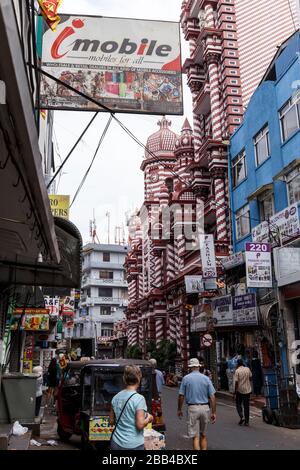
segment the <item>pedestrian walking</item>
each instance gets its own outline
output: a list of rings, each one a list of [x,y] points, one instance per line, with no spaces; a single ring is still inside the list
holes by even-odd
[[[155,372],[156,377],[156,385],[158,394],[161,395],[162,391],[162,388],[165,383],[164,377],[162,371],[161,372],[158,368],[157,370],[157,363],[156,359],[152,358],[148,361],[151,363],[152,367]]]
[[[211,381],[207,376],[200,372],[200,364],[197,358],[194,358],[189,361],[188,366],[191,371],[189,374],[184,377],[181,383],[178,400],[178,417],[183,417],[182,408],[184,400],[185,399],[188,409],[188,418],[187,422],[188,432],[188,436],[193,439],[193,450],[207,450],[207,429],[209,421],[212,423],[216,423],[216,408],[215,389]]]
[[[56,357],[52,358],[48,367],[47,380],[48,387],[46,401],[46,407],[55,405],[54,404],[54,396],[56,388],[57,387],[59,382],[58,375],[59,366],[58,365],[58,364]]]
[[[234,376],[234,395],[236,403],[236,407],[240,418],[239,425],[249,426],[250,404],[250,399],[252,387],[251,386],[251,382],[252,374],[249,368],[244,366],[244,363],[242,359],[238,359],[237,363],[237,367]]]
[[[153,419],[152,415],[147,413],[147,405],[144,397],[137,392],[139,386],[141,381],[142,376],[139,366],[131,365],[125,367],[123,378],[126,388],[114,396],[112,400],[112,408],[110,414],[110,425],[115,425],[111,438],[111,450],[144,450],[144,429]]]
[[[207,367],[205,363],[205,361],[203,357],[199,357],[200,369],[199,369],[201,373],[203,373],[205,375],[212,381],[212,374],[210,370]]]
[[[252,377],[253,387],[253,391],[256,396],[260,395],[263,385],[263,374],[262,369],[261,362],[258,356],[258,352],[254,350],[251,365]]]
[[[39,416],[43,393],[42,391],[43,381],[43,368],[40,366],[35,366],[32,371],[35,374],[37,374],[36,385],[36,394],[35,413],[35,417]]]

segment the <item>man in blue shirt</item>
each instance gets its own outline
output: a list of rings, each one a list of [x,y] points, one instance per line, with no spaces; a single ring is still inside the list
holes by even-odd
[[[193,450],[207,450],[207,438],[206,436],[208,423],[210,417],[212,423],[216,423],[216,407],[215,390],[210,379],[199,371],[200,364],[198,359],[194,358],[189,361],[188,366],[192,372],[184,377],[181,383],[178,400],[178,417],[183,417],[182,408],[184,400],[185,399],[188,409],[188,419],[187,423],[188,427],[188,434],[193,440]],[[210,406],[211,408],[211,417],[210,414]]]

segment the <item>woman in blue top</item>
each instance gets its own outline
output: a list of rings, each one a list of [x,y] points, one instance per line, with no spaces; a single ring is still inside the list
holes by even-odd
[[[145,398],[137,392],[142,376],[139,366],[130,365],[125,367],[123,378],[126,388],[113,397],[112,402],[112,407],[110,415],[110,425],[116,424],[111,441],[111,450],[144,450],[144,435],[143,430],[153,419],[152,415],[146,413],[147,409]]]

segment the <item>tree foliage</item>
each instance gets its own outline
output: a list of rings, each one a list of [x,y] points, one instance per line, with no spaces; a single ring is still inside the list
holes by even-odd
[[[173,366],[175,362],[176,354],[176,343],[163,339],[157,345],[153,340],[147,344],[147,352],[149,357],[156,359],[158,367],[159,368],[167,370],[169,366]]]

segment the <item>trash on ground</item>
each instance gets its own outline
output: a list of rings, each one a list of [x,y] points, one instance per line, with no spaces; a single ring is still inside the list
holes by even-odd
[[[30,445],[33,446],[42,446],[42,443],[39,442],[33,439],[30,440]]]
[[[27,433],[28,429],[27,427],[23,427],[18,421],[16,421],[13,426],[13,435],[16,436],[21,436]]]

